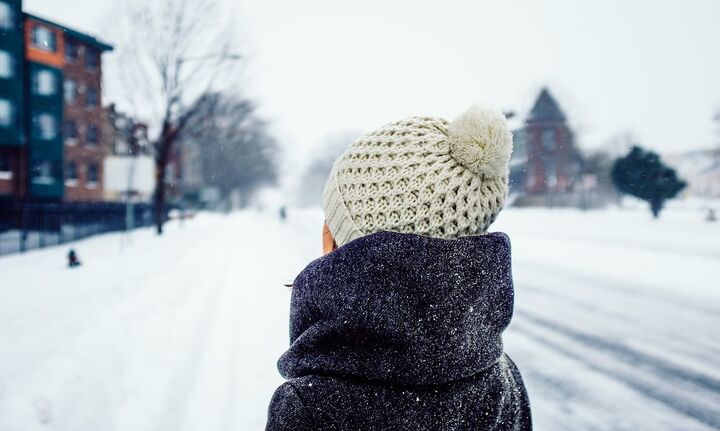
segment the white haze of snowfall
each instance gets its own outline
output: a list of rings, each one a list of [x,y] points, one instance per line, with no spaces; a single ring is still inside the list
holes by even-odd
[[[289,290],[285,285],[311,260],[319,256],[322,211],[290,208],[287,223],[280,223],[276,208],[243,211],[226,216],[202,214],[190,221],[171,223],[161,239],[148,228],[126,236],[111,233],[73,244],[84,264],[75,270],[64,267],[68,245],[0,258],[0,430],[263,430],[270,395],[282,381],[276,370],[276,360],[287,347]],[[615,430],[658,429],[708,430],[720,428],[720,346],[716,340],[720,324],[720,223],[706,223],[700,207],[677,205],[665,211],[660,220],[653,221],[646,206],[584,213],[576,210],[506,209],[492,228],[508,232],[513,243],[516,313],[505,337],[506,349],[525,377],[537,430]]]

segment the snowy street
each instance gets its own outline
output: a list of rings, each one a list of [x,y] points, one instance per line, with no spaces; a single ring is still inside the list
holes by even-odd
[[[281,381],[275,362],[287,346],[289,283],[308,262],[320,255],[321,210],[291,210],[284,225],[273,212],[246,211],[229,215],[200,214],[195,220],[169,224],[165,237],[157,238],[149,228],[128,235],[112,234],[94,237],[73,245],[84,265],[72,271],[64,266],[68,245],[0,258],[0,430],[263,430],[268,400]],[[720,282],[720,225],[702,222],[702,213],[691,209],[669,209],[655,222],[646,210],[612,210],[584,213],[576,210],[510,209],[503,211],[491,229],[508,233],[512,242],[516,293],[515,316],[505,335],[506,352],[516,361],[528,388],[535,426],[539,430],[720,430]]]

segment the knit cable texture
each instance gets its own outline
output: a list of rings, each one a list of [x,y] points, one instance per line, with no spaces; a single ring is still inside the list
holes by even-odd
[[[326,222],[339,246],[361,236],[383,230],[451,239],[484,232],[501,210],[508,191],[507,169],[499,175],[480,173],[461,163],[462,158],[453,157],[448,121],[435,117],[412,117],[388,125],[364,136],[352,144],[334,165],[324,195]]]

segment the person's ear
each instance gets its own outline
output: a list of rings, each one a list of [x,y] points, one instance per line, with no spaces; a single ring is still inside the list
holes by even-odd
[[[327,254],[337,249],[337,245],[326,223],[324,223],[323,228],[322,234],[323,250],[323,254]]]

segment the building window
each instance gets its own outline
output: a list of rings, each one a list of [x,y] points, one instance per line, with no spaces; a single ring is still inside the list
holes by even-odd
[[[0,29],[8,30],[12,30],[15,25],[14,20],[14,12],[12,8],[8,4],[4,2],[0,2]]]
[[[545,151],[555,151],[557,146],[555,130],[553,129],[546,129],[542,131],[541,138],[542,144]]]
[[[12,169],[10,155],[6,153],[0,153],[0,179],[4,180],[8,180],[12,179]]]
[[[0,99],[0,127],[4,127],[6,128],[12,125],[13,119],[12,105],[10,101],[6,99]]]
[[[557,185],[558,181],[557,163],[553,155],[545,158],[544,162],[546,186],[549,188],[554,190]]]
[[[77,93],[77,85],[76,81],[69,79],[65,80],[63,85],[64,99],[65,103],[71,104],[76,101]]]
[[[63,134],[66,140],[73,140],[77,139],[78,135],[78,130],[75,121],[69,120],[64,122],[63,127]]]
[[[47,140],[51,140],[57,137],[57,125],[55,117],[47,113],[43,113],[39,114],[35,114],[32,121],[33,127],[34,137],[38,139]]]
[[[33,46],[41,50],[52,52],[56,52],[56,36],[55,32],[44,26],[37,25],[32,28],[32,42]]]
[[[89,69],[94,70],[99,68],[99,55],[97,51],[93,49],[86,49],[86,68]]]
[[[92,183],[97,184],[98,180],[98,168],[96,164],[92,163],[88,165],[87,170],[87,179],[88,185],[92,185],[89,183]]]
[[[65,173],[66,180],[76,181],[78,177],[77,176],[77,165],[76,163],[71,161],[67,163]]]
[[[99,134],[97,126],[96,126],[92,124],[88,126],[87,133],[87,138],[86,140],[88,144],[92,145],[96,145],[98,142],[98,136]]]
[[[0,78],[5,78],[7,79],[12,78],[14,74],[13,59],[9,52],[0,50]]]
[[[92,88],[88,88],[86,94],[86,104],[87,108],[94,109],[98,104],[98,92],[96,89]]]
[[[32,182],[42,184],[50,184],[54,183],[57,176],[57,163],[52,161],[46,160],[35,160],[32,166]]]
[[[70,41],[66,41],[65,48],[65,57],[66,61],[70,63],[74,63],[79,57],[79,46],[74,42]]]
[[[32,85],[33,93],[36,94],[46,96],[50,96],[55,94],[57,85],[56,78],[55,74],[49,70],[45,69],[41,69],[36,71],[33,75],[32,81]]]
[[[526,189],[530,189],[534,188],[536,183],[536,179],[535,177],[536,173],[534,165],[532,160],[528,160],[528,163],[525,172],[526,179],[525,184]]]
[[[121,138],[117,138],[114,145],[114,154],[121,155],[131,154],[130,153],[130,148],[127,141]]]

